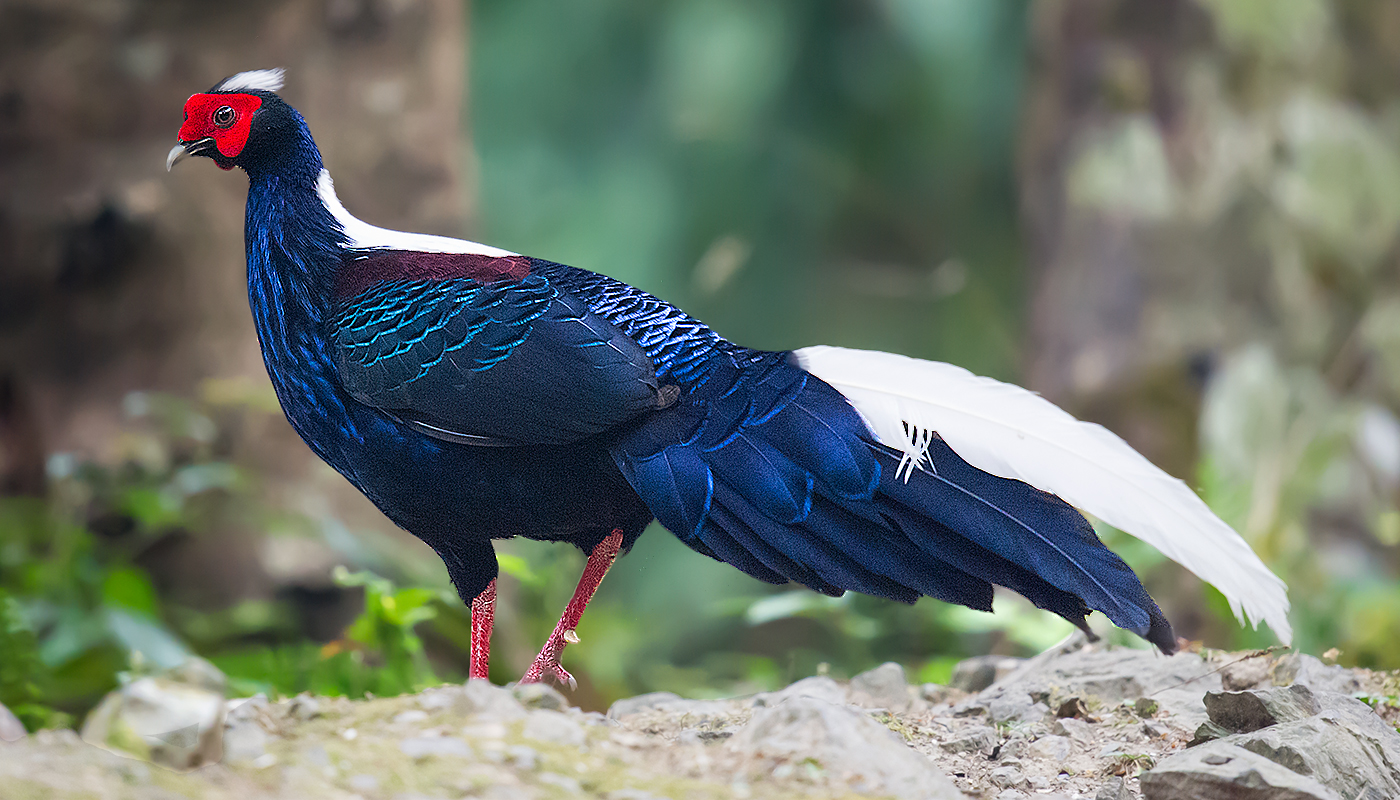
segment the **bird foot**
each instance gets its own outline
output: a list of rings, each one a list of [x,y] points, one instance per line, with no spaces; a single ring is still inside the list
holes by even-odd
[[[520,684],[542,682],[546,676],[551,677],[560,684],[567,687],[572,691],[577,689],[577,681],[568,671],[563,668],[560,659],[565,645],[578,642],[578,636],[573,629],[561,631],[556,628],[532,664],[520,680]]]

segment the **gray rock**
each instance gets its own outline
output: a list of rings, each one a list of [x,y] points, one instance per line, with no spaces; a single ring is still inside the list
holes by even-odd
[[[410,725],[422,722],[428,719],[428,715],[426,711],[419,709],[410,709],[399,713],[392,718],[391,724],[396,725]]]
[[[27,731],[18,718],[7,708],[0,703],[0,741],[7,742],[19,741],[27,736]]]
[[[1282,688],[1237,692],[1207,692],[1204,701],[1210,721],[1231,732],[1238,733],[1254,731],[1282,722],[1296,721],[1315,715],[1321,711],[1321,706],[1311,690],[1306,685],[1297,684]]]
[[[366,774],[356,774],[351,776],[347,780],[347,784],[353,791],[366,793],[375,792],[379,788],[380,782],[378,778],[372,775]]]
[[[1314,694],[1323,710],[1317,715],[1296,721],[1279,723],[1251,732],[1226,737],[1221,742],[1240,746],[1298,773],[1311,776],[1343,797],[1356,798],[1369,788],[1379,791],[1383,797],[1400,797],[1400,734],[1382,720],[1365,704],[1346,696],[1320,692]]]
[[[1240,691],[1257,687],[1269,681],[1272,664],[1268,658],[1260,657],[1240,659],[1221,670],[1222,688],[1228,691]]]
[[[1063,763],[1070,755],[1072,751],[1072,745],[1070,737],[1052,735],[1042,737],[1032,742],[1029,748],[1030,755],[1034,758],[1055,764]]]
[[[223,695],[226,690],[227,680],[225,675],[209,661],[196,656],[189,656],[184,662],[166,672],[163,677],[172,681],[203,689]]]
[[[1209,743],[1168,758],[1152,770],[1139,776],[1144,800],[1341,800],[1341,796],[1312,778],[1289,770],[1264,757],[1224,741]]]
[[[83,727],[82,738],[89,743],[181,770],[193,768],[218,761],[222,755],[225,702],[221,694],[160,678],[147,677],[136,680],[109,695],[89,715]]]
[[[987,655],[966,659],[955,665],[949,683],[950,687],[971,693],[980,692],[1018,668],[1025,660],[1006,656]]]
[[[320,701],[308,693],[302,693],[291,699],[288,708],[288,715],[297,720],[306,721],[320,716]]]
[[[859,674],[850,680],[850,702],[869,708],[883,708],[893,712],[905,712],[911,707],[912,699],[904,670],[901,665],[893,662],[887,662],[875,668]]]
[[[1181,653],[1167,658],[1154,651],[1121,649],[1082,649],[1064,653],[1071,642],[1038,655],[979,695],[976,701],[988,706],[997,698],[1028,694],[1035,698],[1094,697],[1109,704],[1149,697],[1157,702],[1161,710],[1181,718],[1184,727],[1193,728],[1207,718],[1201,697],[1205,691],[1220,691],[1220,678],[1215,666],[1197,654]]]
[[[1101,785],[1095,795],[1095,800],[1132,800],[1132,796],[1126,785],[1126,783],[1122,777],[1111,777]]]
[[[941,743],[941,749],[951,753],[989,753],[996,747],[999,737],[997,733],[993,728],[983,725],[977,725],[962,730],[953,737]]]
[[[254,720],[246,719],[227,722],[223,735],[223,761],[232,763],[255,760],[265,754],[269,737],[266,731]]]
[[[1090,743],[1093,739],[1092,726],[1083,720],[1074,718],[1057,719],[1051,727],[1052,733],[1069,737],[1074,741],[1085,744]]]
[[[494,717],[500,720],[510,720],[524,717],[526,711],[509,690],[492,685],[489,681],[482,679],[471,679],[464,684],[461,698],[468,713]]]
[[[1035,702],[1029,695],[1009,694],[994,699],[987,703],[988,715],[993,723],[1036,722],[1044,719],[1049,712],[1049,708],[1043,703]]]
[[[907,800],[963,800],[963,794],[923,756],[906,746],[898,736],[860,711],[812,697],[795,697],[775,706],[756,710],[751,721],[732,738],[727,746],[736,752],[792,760],[812,759],[830,775],[849,785],[855,792],[891,796]]]
[[[1355,694],[1361,690],[1361,683],[1352,672],[1338,665],[1325,665],[1318,658],[1304,654],[1293,653],[1280,657],[1274,664],[1271,673],[1274,686],[1285,686],[1297,683],[1306,685],[1316,691],[1327,691],[1347,695]]]
[[[569,707],[568,701],[558,690],[544,683],[516,684],[511,690],[513,695],[524,707],[528,708],[561,711]]]
[[[553,786],[571,795],[578,795],[582,793],[582,789],[580,784],[576,779],[553,772],[541,772],[535,778],[541,783]]]
[[[539,709],[530,712],[522,732],[523,737],[534,740],[578,747],[584,744],[586,737],[582,726],[563,712]]]
[[[989,779],[995,787],[1004,789],[1013,788],[1021,788],[1027,785],[1024,774],[1018,766],[1007,766],[996,767],[989,773]]]
[[[757,695],[754,699],[754,706],[759,707],[769,707],[776,706],[790,699],[800,697],[810,697],[837,704],[844,704],[848,702],[847,690],[829,676],[812,676],[800,680],[777,692]]]
[[[917,688],[920,699],[932,704],[939,704],[949,702],[962,695],[962,691],[953,687],[932,683],[924,683]]]
[[[538,767],[539,757],[538,752],[531,748],[523,745],[516,745],[507,748],[506,754],[513,765],[518,769],[524,771],[532,771]]]
[[[399,741],[399,750],[412,759],[423,759],[431,757],[447,757],[470,758],[472,754],[472,749],[464,740],[454,737],[413,737]]]
[[[655,692],[616,701],[609,709],[606,718],[617,719],[640,713],[659,712],[679,717],[688,715],[700,721],[716,717],[730,716],[734,709],[731,703],[724,701],[686,699],[669,692]],[[754,701],[765,696],[760,694]]]
[[[645,711],[659,708],[667,703],[684,701],[680,696],[670,692],[653,692],[615,701],[608,709],[607,716],[613,719],[618,719]]]

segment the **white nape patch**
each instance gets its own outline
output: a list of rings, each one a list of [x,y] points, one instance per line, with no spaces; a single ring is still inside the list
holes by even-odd
[[[241,72],[225,79],[215,86],[214,91],[226,92],[231,91],[260,91],[275,92],[283,88],[285,70],[280,68]]]
[[[476,254],[492,257],[505,257],[519,255],[512,252],[465,240],[441,236],[396,231],[371,225],[360,220],[349,213],[338,199],[329,172],[323,168],[318,179],[317,192],[324,206],[341,225],[348,240],[348,247],[356,249],[387,249],[422,252]]]

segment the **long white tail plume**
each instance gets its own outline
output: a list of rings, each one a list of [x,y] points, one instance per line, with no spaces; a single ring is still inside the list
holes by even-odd
[[[1146,542],[1221,591],[1239,620],[1265,621],[1285,645],[1292,641],[1286,585],[1266,567],[1240,536],[1213,512],[1185,483],[1166,474],[1113,433],[1096,424],[1082,422],[1040,396],[1022,388],[975,375],[960,367],[880,352],[819,346],[800,349],[795,354],[801,367],[836,388],[853,404],[882,443],[905,452],[902,469],[931,468],[927,457],[928,437],[935,432],[962,458],[980,470],[1033,485]]]

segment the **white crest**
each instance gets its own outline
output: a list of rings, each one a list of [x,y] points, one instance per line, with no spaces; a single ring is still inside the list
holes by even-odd
[[[226,92],[231,91],[260,91],[275,92],[283,87],[285,70],[281,68],[274,68],[241,72],[225,79],[214,87],[214,91]]]
[[[1284,644],[1291,642],[1286,586],[1257,556],[1243,538],[1218,517],[1187,485],[1163,472],[1116,435],[1099,425],[1082,422],[1029,390],[975,375],[957,366],[878,352],[829,347],[810,347],[795,351],[798,365],[843,393],[881,442],[902,452],[901,470],[928,469],[929,437],[935,432],[959,456],[978,469],[1006,478],[1018,479],[1052,494],[1149,544],[1220,590],[1239,619],[1265,620]]]
[[[317,193],[324,206],[340,224],[348,241],[348,246],[357,249],[387,249],[409,251],[441,253],[476,254],[492,257],[502,257],[518,255],[512,252],[465,240],[441,236],[396,231],[371,225],[358,219],[348,212],[338,199],[329,172],[323,168],[318,178]]]

